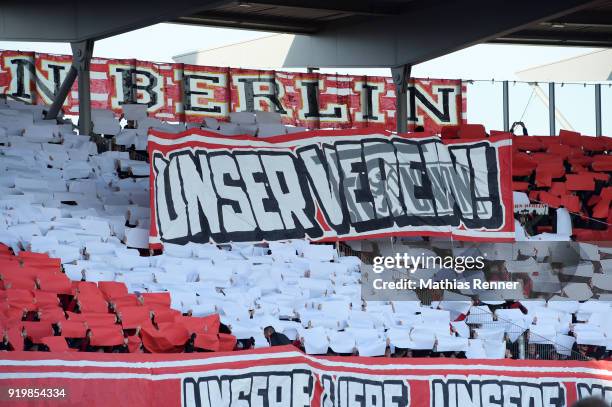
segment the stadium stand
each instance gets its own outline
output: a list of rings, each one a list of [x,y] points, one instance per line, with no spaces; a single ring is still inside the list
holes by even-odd
[[[0,106],[0,129],[5,129],[0,148],[0,213],[0,282],[2,350],[114,352],[147,352],[154,353],[233,350],[269,346],[268,341],[292,342],[310,354],[410,357],[429,356],[484,358],[582,359],[611,357],[612,249],[581,243],[579,271],[565,273],[581,279],[562,286],[564,269],[555,274],[541,253],[501,254],[491,261],[499,273],[520,279],[523,289],[512,294],[520,299],[535,293],[546,299],[512,301],[503,297],[477,300],[451,291],[439,291],[433,299],[414,294],[410,301],[363,301],[359,281],[367,267],[358,256],[340,256],[334,246],[298,241],[263,245],[237,244],[221,247],[213,245],[165,245],[163,254],[148,251],[149,199],[148,163],[130,157],[127,151],[105,150],[105,143],[97,145],[65,124],[41,125],[42,109],[10,101]],[[515,137],[515,186],[534,202],[545,202],[552,208],[569,208],[575,222],[587,222],[571,234],[581,239],[593,232],[585,218],[592,217],[609,221],[610,140],[593,139],[562,131],[559,137]],[[120,121],[106,112],[94,112],[93,116],[117,144],[137,149],[146,142],[146,132],[151,126],[174,132],[185,127],[146,117],[137,105],[125,110],[126,127],[116,132]],[[266,136],[274,132],[264,126],[279,126],[276,114],[233,114],[231,124],[206,119],[206,128],[233,126]],[[483,125],[468,125],[443,131],[442,137],[472,138],[486,136]],[[271,326],[276,330],[274,341],[264,335],[264,328]],[[433,242],[435,250],[448,250],[448,242]],[[548,230],[543,222],[537,231]]]
[[[513,190],[517,192],[520,200],[525,193],[532,203],[546,204],[550,210],[547,215],[540,217],[529,214],[521,219],[521,225],[529,229],[528,235],[537,235],[543,238],[557,232],[556,213],[569,214],[571,218],[571,230],[569,234],[578,241],[603,241],[612,239],[610,202],[612,197],[610,155],[612,148],[612,139],[605,137],[588,137],[576,132],[561,130],[558,137],[526,136],[513,137]]]

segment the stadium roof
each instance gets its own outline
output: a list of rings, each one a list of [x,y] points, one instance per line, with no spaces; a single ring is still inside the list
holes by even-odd
[[[289,0],[250,0],[224,3],[208,10],[177,18],[175,22],[189,24],[300,34],[314,34],[324,31],[331,26],[342,24],[349,25],[371,20],[403,15],[410,19],[411,14],[417,14],[426,8],[439,8],[437,23],[444,22],[444,18],[452,18],[452,14],[444,13],[445,1],[391,0],[374,1],[352,0],[321,0],[311,1]],[[582,9],[563,15],[554,16],[525,26],[515,31],[504,33],[488,41],[497,43],[548,45],[570,45],[596,47],[602,46],[607,47],[612,46],[612,1],[600,1],[592,4]],[[521,2],[516,2],[515,12],[520,14],[529,12]],[[462,20],[469,24],[469,16],[461,15]],[[461,2],[469,11],[471,2]],[[471,16],[478,19],[478,12]]]
[[[551,44],[612,47],[612,0],[377,0],[250,0],[246,2],[223,0],[109,0],[94,2],[75,0],[5,0],[0,7],[0,40],[71,42],[73,50],[73,63],[48,112],[48,117],[55,118],[74,81],[78,77],[80,128],[82,135],[91,133],[91,107],[89,85],[89,66],[95,41],[104,38],[163,22],[171,22],[297,33],[286,53],[283,67],[391,67],[393,79],[396,85],[398,133],[405,131],[407,108],[405,97],[411,66],[482,42],[501,42],[523,44]]]
[[[466,0],[461,2],[454,0],[261,0],[238,1],[218,0],[146,0],[90,2],[71,0],[44,1],[40,0],[8,0],[0,8],[0,40],[6,40],[74,42],[99,39],[162,22],[167,22],[302,34],[300,41],[294,43],[288,61],[290,66],[393,66],[418,63],[477,43],[488,42],[523,44],[549,44],[612,47],[612,0]]]

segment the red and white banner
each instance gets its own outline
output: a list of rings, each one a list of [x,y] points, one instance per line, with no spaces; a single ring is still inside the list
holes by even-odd
[[[312,131],[263,139],[246,136],[227,137],[197,129],[191,129],[178,135],[152,130],[149,135],[148,146],[151,169],[151,216],[150,239],[151,244],[169,243],[184,244],[189,242],[200,243],[254,242],[303,238],[318,241],[328,241],[413,235],[444,236],[465,240],[512,241],[514,237],[511,180],[511,140],[505,135],[479,140],[455,140],[443,142],[439,137],[418,133],[396,136],[390,133],[364,129]]]
[[[204,117],[211,117],[228,121],[230,112],[251,111],[273,111],[281,113],[284,123],[313,129],[324,128],[360,128],[395,129],[395,87],[390,77],[360,76],[251,70],[170,63],[155,63],[130,59],[126,60],[93,58],[91,62],[91,92],[92,108],[111,109],[121,115],[121,105],[127,103],[147,103],[149,115],[168,121],[201,122]],[[15,51],[0,51],[0,93],[10,95],[30,103],[49,104],[69,71],[72,57],[68,56]],[[459,80],[427,79],[412,79],[408,88],[408,118],[409,130],[420,124],[428,131],[438,132],[442,126],[463,124],[466,111],[466,89]],[[76,82],[64,105],[64,111],[68,114],[78,115],[78,95]]]
[[[317,357],[304,354],[289,346],[251,351],[225,353],[157,355],[133,354],[7,352],[0,354],[0,400],[15,405],[85,405],[92,406],[238,407],[306,406],[329,407],[458,407],[519,406],[570,407],[577,399],[596,396],[612,402],[612,363],[604,361],[463,360],[442,358],[403,359],[354,357]]]

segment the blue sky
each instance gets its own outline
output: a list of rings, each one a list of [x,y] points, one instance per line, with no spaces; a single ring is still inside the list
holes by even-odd
[[[477,45],[418,65],[413,68],[413,76],[488,80],[490,82],[476,82],[468,87],[468,121],[485,123],[487,129],[498,129],[502,127],[501,84],[494,84],[489,80],[516,80],[515,72],[528,68],[591,52],[591,48],[494,45]],[[201,27],[173,24],[159,24],[99,41],[95,44],[94,55],[99,57],[132,58],[162,62],[171,62],[172,56],[199,49],[208,49],[265,36],[269,33],[251,31]],[[591,87],[579,85],[566,85],[561,89],[557,89],[557,106],[573,128],[586,134],[594,134],[595,129],[593,108],[594,100]],[[546,107],[527,84],[511,84],[510,121],[522,119],[526,122],[532,134],[545,134],[549,131]],[[0,41],[0,49],[15,49],[41,52],[70,54],[69,43],[16,42]],[[612,135],[612,114],[605,114],[612,111],[612,88],[605,86],[602,93],[604,112],[604,134]],[[388,69],[325,69],[321,72],[331,72],[378,75],[390,75]]]

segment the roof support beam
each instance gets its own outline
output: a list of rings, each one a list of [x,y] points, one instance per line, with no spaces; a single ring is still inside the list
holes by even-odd
[[[408,132],[408,96],[407,92],[411,71],[411,65],[403,65],[391,68],[392,78],[395,84],[396,98],[396,119],[397,133],[400,134]]]
[[[71,44],[73,55],[73,66],[77,69],[78,81],[79,115],[78,127],[81,135],[92,135],[91,106],[90,81],[90,64],[93,51],[94,42],[90,40],[80,42]]]

